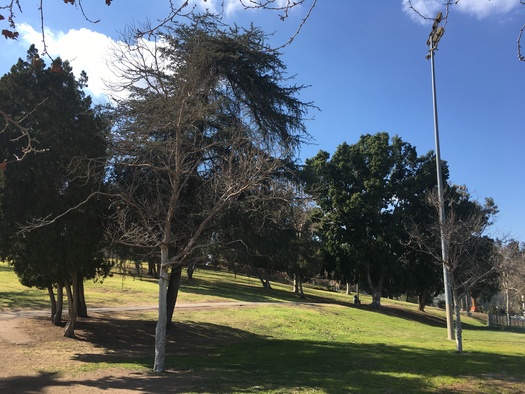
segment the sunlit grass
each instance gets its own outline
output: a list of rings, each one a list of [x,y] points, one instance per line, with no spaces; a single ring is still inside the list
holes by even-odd
[[[48,307],[49,303],[49,299],[46,291],[33,288],[29,288],[21,285],[16,274],[14,272],[11,266],[10,268],[7,263],[0,262],[0,309],[25,309],[29,308],[34,309],[40,309]]]
[[[465,354],[456,354],[454,342],[446,340],[446,329],[390,316],[365,308],[331,305],[288,305],[208,310],[204,313],[198,311],[180,310],[177,314],[177,323],[183,326],[187,324],[214,329],[227,327],[235,343],[224,345],[210,343],[204,355],[181,355],[178,348],[172,346],[168,364],[172,368],[189,368],[206,371],[209,391],[221,391],[233,387],[232,392],[250,391],[255,381],[261,392],[346,392],[437,392],[444,388],[457,387],[458,391],[474,392],[516,392],[517,382],[524,380],[523,365],[525,358],[525,336],[521,334],[475,329],[465,329]],[[498,391],[490,390],[493,375],[507,379],[508,386],[498,384]]]
[[[429,307],[425,313],[418,312],[417,305],[397,300],[382,299],[385,308],[373,309],[367,306],[371,299],[363,294],[361,307],[351,304],[352,297],[345,294],[306,287],[307,299],[302,301],[294,296],[289,285],[273,283],[273,291],[264,290],[258,279],[209,269],[199,269],[191,281],[184,275],[178,303],[183,304],[225,301],[288,301],[282,303],[236,307],[179,308],[175,313],[175,327],[169,330],[170,339],[167,351],[167,369],[172,372],[183,371],[199,384],[186,392],[343,393],[403,393],[410,392],[433,393],[456,392],[510,393],[523,392],[525,377],[525,334],[487,329],[481,316],[463,316],[464,354],[456,354],[454,341],[447,341],[443,310]],[[86,282],[86,295],[89,306],[136,305],[156,304],[158,286],[154,278],[115,274],[101,282]],[[85,372],[117,368],[136,371],[147,371],[153,359],[119,354],[121,348],[98,344],[90,359],[72,372],[64,368],[54,369],[63,374],[81,374]],[[0,263],[0,283],[4,308],[21,301],[28,308],[35,304],[30,297],[46,299],[45,292],[27,293],[7,266]],[[111,325],[118,321],[122,326],[120,340],[126,342],[126,331],[142,326],[140,335],[152,337],[156,311],[127,312],[114,321],[112,315],[103,323]],[[72,353],[82,357],[76,341],[51,344],[41,351],[42,356]],[[90,320],[83,324],[98,325],[97,320]],[[289,301],[322,302],[318,303],[293,303]],[[89,346],[90,337],[80,343]],[[4,295],[13,299],[4,301]]]

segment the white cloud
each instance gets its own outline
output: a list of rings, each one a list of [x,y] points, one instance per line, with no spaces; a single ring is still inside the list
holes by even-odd
[[[101,33],[85,28],[73,29],[66,32],[45,30],[45,40],[48,53],[53,57],[60,57],[64,60],[68,60],[72,66],[76,77],[80,76],[81,71],[85,71],[89,77],[87,92],[98,100],[105,101],[113,92],[109,92],[108,86],[119,85],[119,79],[112,70],[111,64],[115,64],[114,53],[115,48],[119,48],[123,45],[120,41],[116,41]],[[241,0],[190,0],[190,7],[196,6],[201,12],[207,9],[211,12],[223,12],[227,16],[231,16],[244,8]],[[41,53],[44,49],[42,38],[42,32],[25,23],[21,23],[17,27],[21,37],[16,41],[26,48],[31,44],[35,44]],[[288,0],[271,0],[272,7],[281,7],[286,6]],[[145,52],[146,62],[149,55]],[[251,2],[245,2],[249,8]]]
[[[416,22],[424,24],[428,22],[423,18],[433,18],[438,11],[443,11],[442,1],[436,0],[403,0],[402,5],[403,11]]]
[[[190,0],[190,6],[194,5],[201,11],[209,10],[212,13],[219,14],[223,11],[226,17],[231,17],[238,12],[243,10],[246,8],[257,9],[258,7],[255,2],[239,0]],[[288,5],[289,0],[271,0],[269,1],[263,1],[260,3],[266,3],[267,8],[280,13],[282,9]],[[300,5],[295,5],[292,9],[300,8]],[[181,4],[185,0],[180,0]]]
[[[243,7],[240,0],[190,0],[187,8],[192,7],[196,7],[198,11],[202,12],[207,11],[213,14],[219,14],[223,12],[226,16],[230,16],[234,14],[238,11],[243,9]],[[182,3],[186,0],[180,0],[180,3]],[[182,12],[186,12],[185,8]]]
[[[491,16],[507,14],[520,6],[520,0],[459,0],[456,5],[453,1],[450,7],[451,12],[456,10],[465,14],[476,17],[480,19]],[[438,11],[444,12],[445,8],[444,4],[445,0],[402,0],[402,9],[415,21],[421,23],[428,23],[421,16],[432,19]],[[410,8],[410,3],[416,11]]]
[[[457,5],[458,10],[471,15],[475,16],[479,18],[484,18],[490,15],[502,15],[508,13],[519,6],[520,4],[519,0],[461,0]]]
[[[73,29],[65,33],[62,32],[56,33],[46,29],[45,36],[47,50],[52,57],[56,57],[60,56],[63,60],[68,60],[73,68],[74,74],[78,77],[83,69],[87,73],[89,80],[87,89],[92,96],[99,99],[104,98],[106,91],[106,82],[114,78],[113,74],[108,70],[107,61],[111,53],[110,49],[114,46],[115,42],[110,38],[100,33],[95,32],[88,29],[83,28],[78,30]],[[29,25],[21,23],[18,27],[20,34],[20,39],[24,41],[28,44],[35,44],[40,51],[43,51],[42,33]]]
[[[144,75],[139,71],[134,73],[129,70],[139,70],[144,67],[158,67],[165,72],[170,73],[168,65],[157,58],[159,49],[164,44],[162,40],[157,42],[149,41],[143,38],[139,39],[138,45],[121,41],[116,41],[103,34],[83,28],[78,30],[73,29],[65,33],[61,32],[57,33],[46,29],[45,36],[47,51],[51,57],[59,57],[63,60],[69,61],[77,78],[80,76],[81,71],[85,71],[88,76],[88,84],[87,91],[95,100],[104,102],[119,100],[127,97],[129,93],[126,87],[130,83],[139,86],[145,86],[147,82],[143,79]],[[18,28],[20,35],[19,41],[27,47],[34,43],[39,51],[43,52],[44,48],[41,32],[26,24],[20,24]]]

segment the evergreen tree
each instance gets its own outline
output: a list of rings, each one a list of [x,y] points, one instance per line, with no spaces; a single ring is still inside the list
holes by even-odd
[[[402,241],[404,237],[403,221],[408,207],[418,192],[415,188],[416,182],[428,157],[418,157],[415,148],[398,137],[391,138],[385,132],[374,135],[363,135],[355,145],[341,144],[332,157],[326,152],[321,151],[314,157],[307,160],[304,174],[308,186],[307,191],[312,194],[320,209],[318,233],[329,256],[346,281],[361,280],[373,298],[373,305],[379,306],[382,293],[395,294],[402,290],[401,264],[405,251]]]
[[[19,163],[5,166],[0,192],[0,205],[3,217],[0,240],[0,252],[11,262],[24,285],[47,289],[51,299],[53,323],[61,323],[61,302],[62,288],[66,289],[69,300],[69,317],[65,335],[74,337],[74,327],[79,301],[83,299],[82,280],[107,272],[108,267],[103,260],[101,250],[103,239],[103,232],[101,215],[102,203],[96,200],[83,204],[80,208],[62,216],[65,211],[84,202],[98,186],[101,179],[88,176],[94,163],[91,159],[105,157],[105,133],[107,124],[100,112],[93,108],[91,99],[82,92],[88,80],[84,72],[77,81],[69,64],[58,58],[48,67],[39,56],[35,47],[31,45],[25,61],[21,59],[0,80],[0,99],[13,119],[23,118],[35,144],[46,148],[44,152],[27,154]],[[14,137],[18,132],[15,126],[10,126],[0,136],[0,160],[24,155]],[[50,224],[42,227],[36,226],[30,231],[21,231],[20,226],[30,226],[36,218],[54,218]],[[57,289],[58,305],[55,300],[53,289]]]

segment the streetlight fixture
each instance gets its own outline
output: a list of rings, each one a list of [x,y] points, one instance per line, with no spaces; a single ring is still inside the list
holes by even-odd
[[[445,218],[444,195],[444,190],[441,163],[439,135],[437,107],[434,56],[439,42],[445,31],[443,26],[439,26],[443,18],[443,14],[438,12],[434,21],[427,43],[430,48],[426,58],[431,60],[432,89],[433,99],[434,128],[438,191],[439,207],[439,219],[443,267],[443,275],[445,298],[445,304],[448,340],[455,340],[453,320],[452,295],[450,271],[447,264],[449,259],[448,242],[445,232]]]

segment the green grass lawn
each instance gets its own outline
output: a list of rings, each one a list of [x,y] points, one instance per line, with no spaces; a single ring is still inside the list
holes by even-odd
[[[364,295],[362,307],[350,304],[351,297],[341,293],[306,288],[307,300],[319,303],[258,305],[229,308],[180,308],[175,315],[175,327],[169,330],[168,355],[166,365],[176,382],[191,377],[191,388],[182,392],[341,393],[454,393],[459,392],[492,393],[525,393],[525,334],[490,329],[484,325],[481,317],[464,317],[464,354],[456,354],[454,341],[447,341],[443,310],[430,308],[423,314],[417,311],[416,305],[394,300],[383,299],[384,308],[373,309],[364,304],[371,301]],[[211,270],[199,269],[193,280],[183,279],[179,303],[227,301],[299,301],[291,293],[290,285],[274,284],[271,291],[263,290],[257,279]],[[86,283],[86,297],[90,306],[132,305],[155,304],[158,286],[153,279],[114,276],[101,283]],[[5,264],[0,264],[0,308],[24,307],[28,308],[45,307],[46,292],[26,289],[16,283],[15,276]],[[109,368],[113,366],[128,368],[151,368],[152,357],[116,357],[111,345],[105,344],[108,358],[86,361],[86,368]],[[155,315],[154,311],[131,314],[127,329],[153,323]]]
[[[177,348],[167,362],[172,368],[205,371],[207,385],[202,387],[205,391],[220,392],[227,386],[240,393],[256,386],[266,392],[290,392],[296,388],[308,392],[440,392],[443,388],[461,386],[468,392],[505,392],[494,380],[515,381],[516,385],[523,384],[524,350],[525,340],[522,335],[511,333],[493,333],[485,331],[466,331],[465,355],[455,354],[453,343],[444,339],[445,333],[443,328],[429,327],[421,324],[401,321],[379,313],[340,306],[318,306],[286,307],[270,306],[262,309],[256,308],[250,311],[222,311],[198,317],[199,326],[211,329],[228,327],[234,336],[241,338],[236,344],[209,346],[204,354],[177,354]],[[182,324],[196,321],[197,316],[185,312],[178,316]]]

